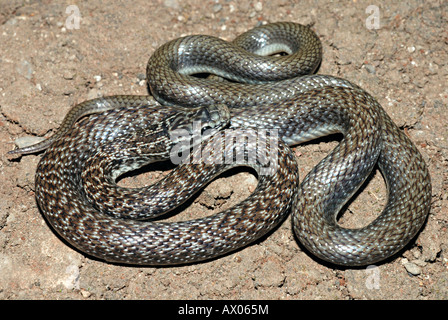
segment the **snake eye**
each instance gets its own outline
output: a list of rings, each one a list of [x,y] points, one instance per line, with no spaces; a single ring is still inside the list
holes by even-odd
[[[212,126],[208,125],[204,126],[203,126],[201,130],[201,135],[204,135],[205,134],[207,130],[212,130],[213,128]]]

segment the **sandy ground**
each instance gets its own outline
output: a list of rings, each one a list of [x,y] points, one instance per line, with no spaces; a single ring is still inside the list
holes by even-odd
[[[0,291],[0,299],[351,299],[448,299],[448,128],[448,31],[448,1],[369,1],[379,11],[379,20],[369,12],[365,1],[295,1],[277,0],[263,1],[227,0],[87,1],[77,5],[80,14],[79,29],[73,29],[73,11],[65,12],[71,1],[1,1],[0,6]],[[306,24],[312,23],[323,44],[324,56],[319,73],[341,76],[361,86],[374,95],[395,121],[415,142],[429,166],[433,187],[431,211],[423,232],[397,256],[371,269],[341,269],[320,263],[302,249],[294,238],[289,219],[268,237],[240,251],[206,263],[171,268],[131,267],[113,265],[90,259],[66,245],[47,225],[37,207],[34,196],[34,173],[41,154],[10,161],[5,156],[17,138],[48,136],[58,127],[67,111],[75,104],[94,97],[117,94],[146,94],[145,67],[149,57],[157,47],[171,39],[188,34],[210,34],[229,40],[258,24],[276,21],[292,21]],[[203,191],[183,214],[184,219],[211,214],[240,201],[255,187],[256,179],[243,170],[215,181]],[[376,172],[358,197],[341,218],[340,223],[346,226],[361,226],[375,217],[384,205],[386,197],[385,186],[380,173]],[[330,140],[295,148],[302,177],[336,145],[338,141]],[[125,178],[124,185],[145,184],[159,176],[158,171]]]

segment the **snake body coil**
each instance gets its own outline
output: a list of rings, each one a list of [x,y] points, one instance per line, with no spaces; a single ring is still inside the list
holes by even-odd
[[[39,164],[36,176],[36,198],[45,216],[58,233],[81,251],[105,260],[133,264],[160,265],[194,262],[218,256],[249,244],[273,228],[291,211],[293,228],[300,242],[315,255],[331,263],[350,266],[371,264],[383,260],[403,248],[416,234],[424,223],[429,210],[431,191],[429,174],[423,159],[414,145],[397,127],[377,102],[365,91],[345,80],[325,75],[304,75],[315,71],[321,60],[321,45],[319,39],[308,27],[292,23],[277,23],[255,28],[240,36],[232,43],[208,36],[190,36],[171,41],[158,49],[148,62],[147,75],[152,94],[163,106],[151,97],[118,96],[91,100],[75,107],[67,116],[59,132],[47,141],[29,148],[19,149],[16,153],[26,153],[49,147]],[[151,218],[177,207],[209,181],[222,172],[238,165],[252,166],[259,174],[259,183],[253,194],[238,205],[211,217],[183,222],[169,223],[138,220]],[[120,174],[151,162],[168,158],[173,144],[168,133],[177,126],[191,131],[190,122],[196,119],[203,123],[203,128],[222,129],[230,120],[230,130],[203,136],[202,146],[189,155],[191,161],[200,155],[212,162],[181,164],[155,185],[134,189],[119,188],[114,181]],[[388,192],[387,205],[377,219],[362,229],[346,229],[338,225],[335,218],[337,214],[363,183],[377,163],[386,181]],[[293,145],[338,132],[345,136],[338,146],[313,169],[298,187],[297,163],[287,145]],[[246,129],[248,139],[241,143],[222,143],[225,134],[239,129]],[[276,132],[281,139],[276,148],[263,142],[267,138],[255,133],[261,129]],[[242,163],[216,164],[216,158],[230,156],[235,152],[244,154]],[[277,166],[271,174],[264,175],[259,172],[268,161],[266,154],[275,155]],[[192,77],[191,73],[213,73],[232,81]],[[273,57],[262,56],[282,51],[289,55]],[[76,123],[79,118],[90,113],[98,113]],[[248,161],[250,154],[256,152],[256,162]],[[184,112],[175,105],[195,108]],[[265,153],[259,150],[260,143],[268,146]]]

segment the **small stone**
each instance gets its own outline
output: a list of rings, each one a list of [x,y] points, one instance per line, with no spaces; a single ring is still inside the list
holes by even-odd
[[[12,18],[8,20],[4,23],[7,25],[13,25],[17,24],[18,20],[16,18]]]
[[[85,298],[87,298],[91,296],[91,292],[81,289],[80,291],[81,295]]]
[[[178,9],[179,7],[179,5],[177,0],[165,0],[163,3],[165,7],[171,8],[174,9]]]
[[[376,69],[375,66],[369,64],[365,64],[364,66],[367,71],[372,74],[375,74],[376,73]]]
[[[30,62],[26,60],[23,60],[17,65],[16,70],[16,71],[27,79],[29,80],[32,78],[33,68]]]
[[[64,278],[60,279],[60,283],[66,288],[70,290],[73,289],[79,289],[79,279],[80,275],[79,268],[76,264],[73,264],[66,267]]]
[[[218,3],[219,4],[215,4],[212,9],[214,13],[217,13],[222,10],[222,5]]]
[[[419,259],[414,259],[416,260],[412,260],[411,263],[417,264],[416,265],[421,267],[425,267],[427,264],[426,262]]]
[[[75,71],[73,70],[65,70],[63,74],[63,78],[66,80],[73,80],[75,76]]]
[[[412,262],[408,262],[404,264],[405,269],[406,267],[407,272],[411,274],[412,275],[416,276],[420,274],[421,272],[421,268],[419,266]]]
[[[254,7],[255,11],[262,11],[262,3],[260,2],[256,2],[258,3],[255,3]]]

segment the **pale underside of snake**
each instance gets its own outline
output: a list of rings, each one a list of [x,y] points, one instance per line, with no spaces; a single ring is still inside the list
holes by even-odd
[[[372,264],[383,260],[400,251],[420,230],[429,212],[431,193],[430,177],[423,158],[410,140],[394,123],[372,96],[347,80],[325,75],[307,75],[315,71],[321,60],[321,45],[319,39],[309,27],[298,24],[281,22],[255,28],[241,35],[231,43],[209,36],[190,36],[174,40],[160,47],[148,61],[147,80],[153,96],[115,96],[90,100],[74,107],[66,117],[59,131],[47,140],[37,145],[14,150],[15,154],[24,154],[47,149],[39,164],[36,175],[36,199],[46,219],[61,236],[82,252],[107,261],[143,265],[171,265],[195,262],[217,257],[252,243],[271,230],[291,212],[293,229],[298,239],[311,253],[324,260],[338,265],[353,266]],[[235,166],[250,166],[258,173],[258,187],[249,197],[236,206],[209,217],[187,221],[169,223],[149,220],[177,207],[221,173]],[[170,131],[181,128],[191,133],[194,120],[202,122],[200,147],[188,154],[191,163],[182,163],[155,185],[131,189],[117,186],[116,179],[119,175],[152,162],[169,159],[172,148],[179,142],[170,138]],[[355,229],[342,228],[335,217],[368,177],[377,163],[387,185],[388,201],[382,213],[367,226]],[[343,137],[338,146],[313,169],[298,186],[297,162],[291,150],[287,147],[334,133],[342,133]],[[221,160],[239,152],[244,155],[243,161],[230,163]],[[211,73],[227,79],[193,77],[197,73]],[[224,137],[242,133],[248,138],[238,141]],[[275,166],[268,174],[260,174],[267,164]],[[207,128],[222,129],[229,123],[228,129],[215,133]],[[273,145],[274,132],[282,139]],[[249,161],[250,154],[256,154],[256,161]],[[193,163],[200,155],[204,161]],[[260,129],[271,134],[261,136]],[[281,52],[287,55],[266,56]]]

